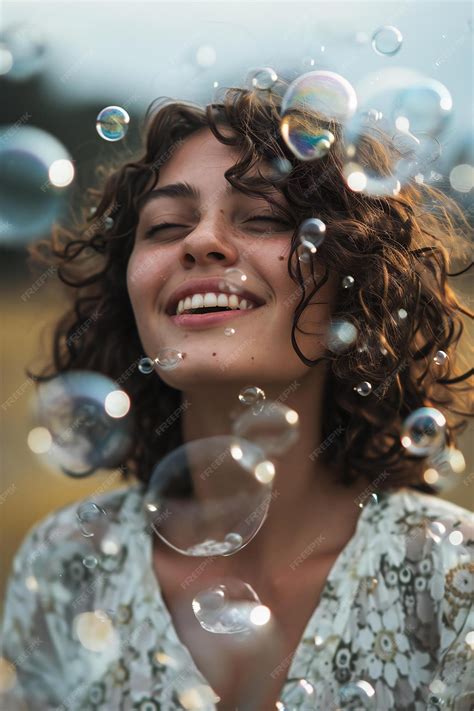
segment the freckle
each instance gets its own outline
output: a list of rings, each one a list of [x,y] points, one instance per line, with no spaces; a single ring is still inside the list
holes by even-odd
[[[284,258],[283,256],[279,256],[279,260],[281,261],[285,259]]]
[[[214,352],[213,351],[212,356],[216,356],[216,353]]]
[[[251,357],[251,360],[254,360],[254,357]]]

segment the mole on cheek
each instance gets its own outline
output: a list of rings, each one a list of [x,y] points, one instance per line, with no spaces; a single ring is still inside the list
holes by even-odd
[[[285,259],[284,258],[283,256],[279,256],[279,258],[277,258],[281,261]]]
[[[212,356],[216,356],[216,353],[214,352],[213,351]]]

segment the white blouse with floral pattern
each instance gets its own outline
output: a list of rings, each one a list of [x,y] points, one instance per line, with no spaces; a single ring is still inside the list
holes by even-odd
[[[278,708],[289,710],[333,711],[340,709],[464,711],[473,708],[472,668],[474,619],[472,613],[474,563],[472,558],[474,516],[458,506],[410,489],[386,491],[362,508],[354,534],[333,565],[320,598],[290,664],[274,671],[286,675]],[[61,509],[32,529],[15,558],[7,593],[2,640],[4,698],[0,708],[35,711],[72,709],[78,711],[216,709],[212,694],[207,702],[194,703],[190,688],[210,689],[178,635],[165,605],[152,566],[152,540],[143,511],[143,490],[135,485],[93,500],[105,510],[102,533],[91,536],[86,524],[80,531],[76,516],[78,504]],[[295,681],[305,679],[313,690],[304,705],[295,700]],[[364,701],[355,702],[351,690],[374,689]]]

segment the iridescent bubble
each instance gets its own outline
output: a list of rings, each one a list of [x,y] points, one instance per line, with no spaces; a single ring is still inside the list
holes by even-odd
[[[261,607],[261,603],[256,593],[250,585],[239,580],[226,580],[225,583],[202,591],[195,596],[192,603],[193,611],[202,628],[214,634],[232,634],[250,632],[255,625],[252,621],[256,608]]]
[[[250,88],[262,90],[266,90],[271,89],[278,79],[278,76],[274,69],[268,67],[264,67],[252,71],[247,75],[246,85]]]
[[[443,414],[439,410],[429,407],[422,407],[413,412],[407,417],[402,426],[401,437],[401,442],[409,454],[417,456],[426,456],[432,454],[442,446],[445,440],[445,434],[446,420]]]
[[[145,498],[144,506],[152,529],[167,545],[187,556],[231,555],[248,543],[256,534],[265,519],[270,502],[271,482],[263,482],[257,477],[256,468],[266,460],[263,451],[253,443],[234,436],[220,436],[189,442],[175,450],[161,460],[153,471]]]
[[[87,476],[102,467],[109,468],[120,465],[132,444],[132,419],[128,411],[130,402],[127,394],[120,390],[112,380],[98,373],[83,371],[70,371],[38,385],[36,408],[39,425],[49,431],[51,438],[51,445],[47,452],[47,456],[54,465],[59,467],[63,473],[73,477]]]
[[[128,130],[129,126],[130,118],[126,110],[118,106],[108,106],[101,110],[98,115],[96,121],[96,129],[99,136],[105,140],[112,142],[120,140],[124,138]]]
[[[399,91],[395,99],[392,116],[396,121],[400,116],[407,120],[411,133],[417,135],[421,133],[437,136],[446,125],[451,115],[453,104],[450,92],[441,82],[428,78],[423,78],[417,82],[414,82]]]
[[[184,358],[185,354],[175,349],[169,348],[164,348],[159,351],[155,360],[155,364],[164,370],[170,370],[174,369],[181,363]]]
[[[442,350],[438,350],[435,355],[433,359],[434,363],[439,366],[441,366],[446,364],[448,360],[448,356],[446,352]]]
[[[351,84],[342,76],[334,72],[323,70],[318,70],[301,75],[290,84],[282,100],[281,109],[282,118],[289,111],[295,110],[316,114],[326,119],[332,119],[343,122],[353,114],[357,107],[357,96]]]
[[[357,394],[363,397],[367,397],[372,391],[372,387],[371,383],[367,381],[364,381],[360,383],[354,388],[356,390]]]
[[[144,357],[139,360],[138,367],[139,371],[143,374],[149,374],[153,372],[155,367],[154,360],[148,357]]]
[[[290,113],[283,117],[280,126],[281,135],[292,152],[299,160],[305,161],[309,161],[322,158],[328,153],[335,139],[334,134],[327,129],[322,127],[316,122],[310,118]]]
[[[31,79],[39,74],[43,69],[46,57],[46,42],[41,30],[35,26],[21,23],[10,26],[0,33],[0,41],[5,51],[9,53],[4,58],[4,73],[8,80],[21,82]]]
[[[357,328],[351,322],[344,320],[332,320],[329,326],[327,336],[327,345],[328,349],[335,353],[341,353],[347,351],[356,341],[358,333]]]
[[[278,707],[279,711],[294,711],[297,709],[303,711],[313,711],[315,707],[316,698],[314,686],[307,680],[302,678],[300,679],[293,679],[286,682],[281,696],[282,702]]]
[[[224,335],[229,336],[230,336],[234,335],[236,331],[235,330],[233,327],[228,327],[224,329]]]
[[[278,456],[282,454],[295,444],[299,436],[299,417],[295,410],[277,402],[266,401],[258,412],[247,411],[238,417],[233,424],[233,430],[234,434],[252,442],[268,456]]]
[[[72,165],[68,151],[57,139],[39,128],[23,125],[28,120],[29,114],[25,114],[26,118],[18,120],[17,124],[0,128],[0,161],[2,167],[0,181],[0,211],[2,218],[0,233],[0,243],[13,244],[23,244],[47,234],[58,218],[65,199],[64,190],[68,183],[66,176],[61,167]],[[65,181],[62,186],[54,181],[61,178]],[[53,166],[52,181],[49,173]],[[56,276],[51,273],[48,278]]]
[[[390,25],[379,27],[374,33],[372,39],[372,47],[379,55],[392,56],[398,53],[402,45],[403,37],[399,29]]]
[[[342,285],[344,289],[346,289],[350,288],[354,285],[355,281],[354,277],[350,275],[348,275],[342,278]]]
[[[363,679],[358,681],[349,683],[341,687],[339,691],[339,699],[340,709],[347,709],[360,711],[365,710],[371,710],[376,711],[376,703],[375,690],[371,684]]]

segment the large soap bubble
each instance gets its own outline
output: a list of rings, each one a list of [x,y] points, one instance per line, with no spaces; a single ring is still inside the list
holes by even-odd
[[[98,373],[83,371],[69,371],[39,385],[36,405],[38,422],[42,431],[49,433],[50,446],[46,448],[47,457],[66,474],[73,477],[87,476],[102,467],[108,468],[116,466],[122,462],[131,444],[132,421],[129,412],[130,402],[128,396],[110,379]]]
[[[188,442],[175,450],[159,462],[152,473],[144,503],[145,510],[153,530],[167,545],[181,553],[190,556],[232,555],[246,545],[257,533],[266,517],[271,499],[272,484],[275,471],[273,464],[265,458],[264,452],[256,445],[239,437],[224,435]]]

